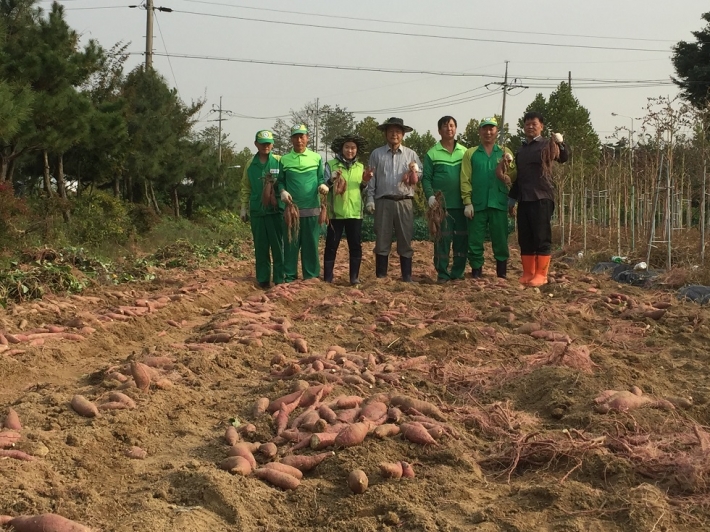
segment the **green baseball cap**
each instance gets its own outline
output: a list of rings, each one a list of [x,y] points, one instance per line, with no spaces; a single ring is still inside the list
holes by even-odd
[[[299,134],[308,134],[308,130],[307,126],[303,124],[298,124],[300,125],[293,126],[291,129],[291,136]]]
[[[268,130],[261,130],[256,133],[255,138],[255,142],[262,144],[273,144],[274,140],[273,133]]]
[[[493,117],[490,117],[482,119],[479,125],[479,129],[485,126],[493,126],[498,127],[498,123],[496,119]]]

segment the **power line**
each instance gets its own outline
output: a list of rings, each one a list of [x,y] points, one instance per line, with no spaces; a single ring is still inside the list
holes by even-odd
[[[171,60],[167,48],[159,21],[158,17],[156,15],[155,20],[158,27],[160,36],[165,50],[168,61],[169,67],[173,76],[174,81],[178,96],[180,92],[175,74],[173,69]]]
[[[333,65],[267,60],[235,58],[190,54],[177,54],[173,53],[171,57],[178,58],[216,61],[284,66],[351,71],[359,71],[402,74],[426,74],[435,76],[456,77],[468,77],[491,78],[500,79],[499,75],[466,72],[452,72],[427,70],[399,69],[376,67]],[[666,85],[673,84],[670,80],[653,79],[645,80],[604,79],[580,78],[581,82],[591,82],[623,85],[628,84],[643,84]],[[518,79],[526,79],[540,81],[565,81],[566,78],[531,76],[520,75]],[[166,55],[154,52],[154,55]]]
[[[657,49],[617,47],[586,45],[531,42],[467,37],[434,35],[393,31],[384,31],[359,28],[352,28],[341,26],[332,26],[306,23],[302,23],[245,17],[229,15],[223,15],[173,9],[173,12],[207,17],[231,19],[262,23],[314,28],[386,35],[409,36],[411,37],[474,42],[486,42],[502,44],[513,44],[531,46],[594,49],[601,50],[630,51],[662,53],[668,53],[670,49]]]
[[[389,25],[396,24],[420,27],[454,29],[481,31],[500,33],[509,33],[568,37],[576,37],[596,39],[640,41],[653,42],[676,42],[671,40],[667,40],[644,38],[624,37],[558,33],[525,31],[473,27],[429,24],[401,21],[397,21],[346,16],[336,15],[330,15],[318,13],[272,9],[268,9],[269,12],[302,15],[312,17],[317,17],[368,22],[384,23]],[[238,9],[247,9],[251,10],[264,11],[263,7],[236,5],[219,2],[200,0],[184,0],[182,1],[202,4],[213,5],[230,7]]]

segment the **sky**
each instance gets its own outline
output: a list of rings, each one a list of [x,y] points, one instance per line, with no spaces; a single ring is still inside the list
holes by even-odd
[[[678,91],[670,82],[672,46],[680,40],[694,41],[692,33],[705,27],[700,15],[709,9],[706,1],[698,0],[532,1],[510,0],[504,2],[457,0],[446,2],[407,0],[341,2],[333,0],[260,0],[154,0],[155,7],[172,8],[173,12],[155,12],[153,65],[186,103],[206,98],[197,128],[214,125],[221,96],[224,111],[223,129],[237,148],[252,147],[255,131],[271,127],[279,115],[289,122],[288,112],[318,98],[321,104],[338,105],[354,112],[357,121],[369,115],[381,122],[395,115],[422,133],[430,129],[436,138],[436,121],[445,114],[456,117],[461,133],[467,121],[501,113],[503,94],[500,86],[508,60],[509,82],[522,86],[508,90],[505,119],[513,127],[538,92],[546,96],[571,74],[573,93],[590,112],[592,124],[603,141],[619,127],[631,127],[631,118],[642,118],[648,97],[675,96]],[[69,25],[80,33],[83,42],[95,38],[105,49],[120,41],[130,43],[129,71],[145,60],[146,10],[127,6],[144,0],[63,0]],[[321,67],[297,67],[282,63],[317,65]],[[40,1],[38,5],[49,9],[51,1]],[[254,63],[249,61],[275,62],[283,64]]]

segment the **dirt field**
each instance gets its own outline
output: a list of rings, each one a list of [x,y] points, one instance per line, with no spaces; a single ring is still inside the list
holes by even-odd
[[[17,336],[0,355],[0,421],[12,406],[24,426],[14,447],[36,458],[31,462],[0,456],[0,514],[17,515],[53,512],[103,531],[419,531],[707,531],[710,472],[709,410],[710,310],[663,293],[616,285],[605,276],[592,276],[562,259],[554,260],[551,273],[559,281],[536,290],[518,287],[519,257],[512,256],[509,282],[496,280],[488,264],[485,278],[438,285],[431,262],[431,244],[419,243],[414,257],[415,284],[401,284],[396,256],[390,262],[390,280],[375,280],[372,256],[366,257],[360,289],[347,286],[346,255],[342,249],[336,268],[336,283],[300,282],[263,292],[254,288],[251,263],[226,260],[222,265],[195,271],[160,271],[156,283],[96,291],[84,297],[51,297],[17,306],[2,315],[2,328],[7,335],[27,335],[55,324],[86,338],[78,341],[60,335]],[[253,404],[261,397],[275,399],[292,391],[297,378],[316,385],[333,381],[333,391],[320,399],[327,404],[342,394],[385,399],[401,394],[437,405],[444,416],[429,426],[437,444],[412,444],[400,435],[381,440],[369,435],[361,445],[340,449],[305,476],[297,489],[285,492],[251,476],[233,475],[218,468],[229,449],[224,437],[231,418],[256,427],[244,440],[266,442],[276,437],[271,415],[253,416]],[[76,393],[100,405],[117,389],[135,399],[135,409],[101,409],[99,417],[81,417],[69,404]],[[293,332],[307,340],[309,355],[320,355],[321,366],[303,361],[294,377],[271,376],[306,355],[295,351]],[[396,480],[382,478],[377,464],[402,460],[412,463],[416,478]],[[135,386],[128,364],[133,360],[153,363],[150,388],[143,392]],[[369,490],[354,496],[345,484],[349,471],[359,468],[368,473]],[[229,332],[227,343],[199,343],[200,338],[216,329]],[[623,393],[593,402],[605,390],[627,391],[637,385],[644,394]],[[124,454],[133,445],[147,451],[146,459],[131,459]],[[278,438],[280,455],[288,455],[293,444]],[[351,355],[325,357],[335,344]],[[287,363],[272,369],[271,360],[283,354]],[[405,410],[404,421],[419,413]],[[308,447],[294,454],[313,454]]]

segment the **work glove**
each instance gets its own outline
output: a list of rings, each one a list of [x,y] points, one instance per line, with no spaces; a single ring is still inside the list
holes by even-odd
[[[369,214],[374,214],[375,210],[375,203],[373,202],[368,202],[366,205],[366,212]]]
[[[509,153],[506,152],[504,156],[504,160],[508,163],[512,162],[513,160],[513,156]],[[562,140],[558,141],[561,142],[561,141]]]
[[[284,190],[280,193],[280,198],[283,203],[288,203],[292,202],[292,197],[288,191]]]
[[[563,143],[563,135],[559,133],[554,133],[554,137],[555,141],[559,144]]]
[[[473,219],[474,215],[474,209],[472,204],[467,204],[464,209],[464,213],[465,217],[469,219]]]
[[[328,193],[329,189],[328,188],[325,184],[321,184],[318,188],[318,192],[323,195],[329,194]]]
[[[247,207],[242,205],[240,213],[240,218],[243,222],[247,222],[248,220],[248,216]]]
[[[436,205],[437,201],[435,196],[431,196],[428,198],[428,202],[429,208],[433,208]]]

